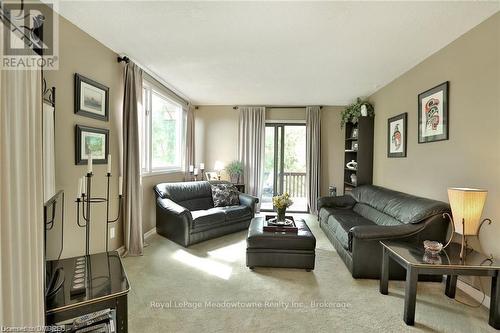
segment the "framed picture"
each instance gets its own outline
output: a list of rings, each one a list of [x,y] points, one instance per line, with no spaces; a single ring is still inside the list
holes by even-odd
[[[88,156],[91,154],[94,164],[106,164],[109,151],[109,130],[84,126],[76,125],[75,130],[75,165],[87,164]]]
[[[205,172],[205,176],[207,181],[216,180],[218,180],[218,177],[216,172]]]
[[[388,136],[387,155],[389,158],[398,157],[407,157],[407,113],[402,113],[402,114],[392,117],[388,119]]]
[[[424,143],[444,140],[448,140],[449,136],[448,96],[449,82],[447,81],[418,95],[418,143]]]
[[[358,151],[358,141],[352,141],[351,148],[353,151]]]
[[[76,114],[102,120],[108,121],[109,117],[109,88],[101,84],[79,74],[75,73],[75,114]]]

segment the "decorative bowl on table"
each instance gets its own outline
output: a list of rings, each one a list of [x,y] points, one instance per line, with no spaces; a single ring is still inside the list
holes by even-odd
[[[432,254],[431,253],[426,251],[424,254],[423,258],[423,262],[427,263],[428,264],[435,264],[439,265],[442,264],[442,260],[441,256],[436,255]]]
[[[425,252],[431,255],[432,256],[436,256],[440,253],[443,248],[443,244],[439,242],[435,241],[425,240],[423,243]]]

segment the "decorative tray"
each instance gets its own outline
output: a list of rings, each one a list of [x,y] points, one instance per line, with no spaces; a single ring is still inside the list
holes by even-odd
[[[276,215],[266,215],[263,227],[263,232],[269,232],[292,233],[297,233],[298,229],[295,224],[294,220],[292,216],[286,216],[284,222],[276,222]]]

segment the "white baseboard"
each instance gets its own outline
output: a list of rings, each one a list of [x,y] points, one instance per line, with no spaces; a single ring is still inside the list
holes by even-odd
[[[458,280],[457,283],[457,288],[458,288],[478,302],[482,301],[482,305],[489,309],[490,307],[490,297],[486,295],[485,294],[484,301],[483,300],[483,292],[466,283],[462,281]]]
[[[146,240],[155,234],[156,234],[156,228],[157,227],[153,228],[144,234],[144,240]],[[122,246],[116,250],[121,257],[124,255],[125,251],[125,246]]]
[[[146,240],[155,234],[156,234],[156,227],[153,228],[144,234],[144,240]]]
[[[125,252],[125,248],[126,247],[122,246],[117,249],[116,250],[121,258]]]

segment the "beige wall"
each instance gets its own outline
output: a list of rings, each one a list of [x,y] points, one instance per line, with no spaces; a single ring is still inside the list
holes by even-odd
[[[266,120],[273,121],[283,121],[281,120],[290,121],[305,121],[306,117],[305,112],[305,108],[266,108]]]
[[[195,112],[196,154],[196,163],[205,162],[208,170],[212,169],[216,160],[220,160],[226,163],[238,158],[237,154],[238,134],[238,110],[234,110],[232,106],[199,106]],[[322,135],[321,192],[322,196],[328,194],[328,185],[335,185],[338,189],[338,193],[342,193],[343,179],[343,159],[344,135],[340,127],[340,113],[343,107],[327,106],[322,109],[322,118],[321,127]],[[266,120],[305,120],[305,109],[271,109],[266,112]]]
[[[45,71],[45,77],[49,86],[56,86],[56,188],[65,190],[65,210],[64,245],[63,257],[69,257],[83,254],[85,250],[85,229],[76,226],[76,207],[74,202],[77,193],[77,179],[86,173],[86,165],[75,165],[75,124],[110,129],[110,151],[113,160],[111,190],[111,198],[117,198],[119,169],[119,152],[120,122],[122,102],[122,67],[116,61],[116,54],[65,19],[60,16],[59,25],[60,61],[58,70],[52,71]],[[109,110],[110,118],[108,122],[81,116],[74,114],[74,73],[79,73],[109,87]],[[91,240],[91,252],[102,252],[105,248],[105,204],[97,204],[93,210],[92,217]],[[94,165],[93,195],[104,197],[106,188],[106,165]],[[115,238],[110,241],[110,249],[116,249],[122,245],[122,233],[121,222],[116,223]],[[110,206],[111,218],[114,218],[118,208],[117,200],[113,200]]]
[[[231,106],[200,106],[195,111],[195,161],[197,165],[202,162],[205,163],[206,171],[212,171],[214,167],[215,161],[220,160],[226,164],[238,158],[237,143],[238,145],[238,122],[239,112]],[[228,178],[224,174],[223,178]]]
[[[462,36],[371,96],[376,111],[375,124],[374,177],[375,184],[431,198],[447,201],[447,187],[462,186],[487,188],[489,192],[483,216],[492,218],[494,222],[491,226],[486,226],[481,234],[482,247],[486,253],[493,253],[496,257],[500,257],[500,244],[497,239],[500,232],[500,56],[499,48],[500,33],[500,14],[498,13]],[[449,102],[450,140],[424,144],[417,144],[417,94],[445,81],[450,81]],[[387,158],[387,118],[408,111],[408,158]]]
[[[340,195],[343,193],[343,187],[345,135],[343,130],[340,127],[341,113],[344,109],[344,107],[334,106],[325,106],[321,111],[321,185],[320,192],[322,196],[326,196],[328,193],[328,189],[329,185],[333,185],[337,187],[337,194]]]

